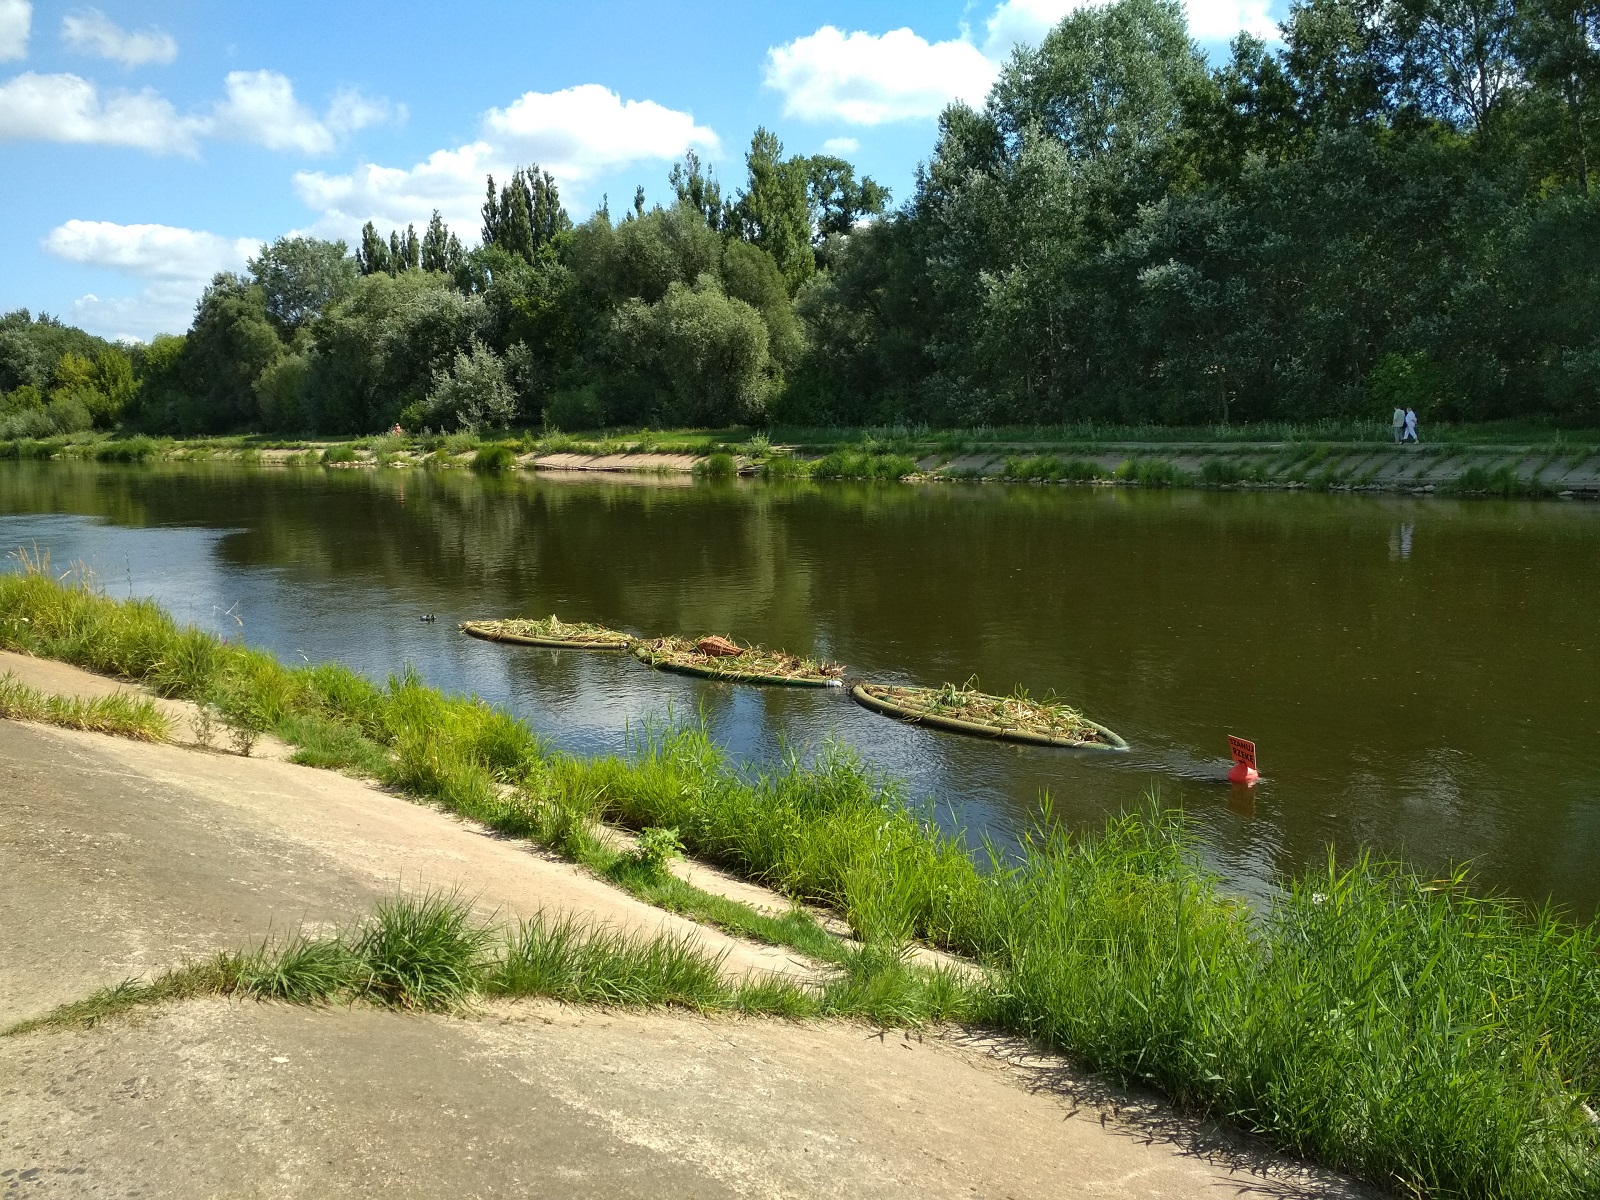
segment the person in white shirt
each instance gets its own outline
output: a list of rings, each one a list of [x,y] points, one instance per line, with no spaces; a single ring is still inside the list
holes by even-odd
[[[1397,405],[1394,410],[1392,420],[1394,442],[1398,444],[1404,440],[1406,414],[1404,409]]]
[[[1402,440],[1408,440],[1414,443],[1419,442],[1417,431],[1417,416],[1414,410],[1409,407],[1405,410],[1404,419],[1405,430]]]

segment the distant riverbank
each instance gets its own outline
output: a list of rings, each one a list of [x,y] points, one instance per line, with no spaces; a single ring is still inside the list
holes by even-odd
[[[1543,432],[1540,438],[1484,440],[1494,430],[1449,430],[1436,442],[1402,445],[1374,438],[1361,426],[1326,430],[1286,428],[1229,436],[1226,429],[1159,431],[1141,428],[1094,431],[988,431],[941,433],[921,431],[778,431],[788,438],[736,431],[631,432],[583,436],[550,432],[514,434],[387,435],[342,441],[253,437],[182,439],[88,435],[0,442],[0,459],[89,459],[118,462],[220,459],[274,466],[473,468],[482,471],[581,471],[791,479],[868,479],[880,481],[1058,483],[1109,486],[1388,492],[1477,496],[1600,499],[1600,431]]]

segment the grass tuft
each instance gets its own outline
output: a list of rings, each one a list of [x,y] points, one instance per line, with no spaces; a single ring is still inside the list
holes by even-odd
[[[147,698],[116,694],[89,699],[45,694],[25,685],[10,671],[0,677],[0,718],[28,721],[81,730],[111,734],[137,740],[155,742],[166,740],[170,732],[169,719]]]

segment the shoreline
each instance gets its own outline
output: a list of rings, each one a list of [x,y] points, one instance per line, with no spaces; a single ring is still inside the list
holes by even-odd
[[[568,438],[484,440],[456,434],[448,438],[378,438],[267,443],[248,438],[157,440],[139,437],[0,443],[0,459],[97,461],[115,463],[230,461],[266,467],[474,469],[485,473],[588,474],[637,476],[942,483],[996,483],[1228,491],[1291,491],[1600,501],[1600,447],[1448,443],[1402,446],[1358,442],[1238,441],[997,442],[935,450],[922,445],[859,443],[768,445],[687,444],[659,434],[655,442],[623,439],[589,442]]]
[[[117,601],[84,585],[30,572],[0,578],[0,644],[215,707],[225,722],[283,738],[303,764],[371,775],[390,788],[581,864],[598,855],[597,824],[670,832],[694,859],[839,913],[862,946],[845,958],[844,1001],[880,1024],[908,1024],[969,1008],[977,1024],[1034,1041],[1112,1079],[1144,1082],[1195,1112],[1224,1116],[1288,1149],[1404,1194],[1438,1191],[1483,1198],[1529,1194],[1535,1178],[1551,1197],[1590,1195],[1600,1134],[1588,1113],[1600,1085],[1590,1058],[1596,1016],[1580,1002],[1600,976],[1600,923],[1578,926],[1474,889],[1464,870],[1438,881],[1366,854],[1289,878],[1268,912],[1246,914],[1199,864],[1179,816],[1159,810],[1111,818],[1103,831],[1079,838],[1058,827],[1040,831],[1021,862],[984,874],[963,848],[896,804],[864,766],[846,756],[753,779],[730,767],[703,728],[677,728],[603,758],[553,754],[512,714],[467,696],[447,696],[409,675],[381,687],[332,664],[289,668],[268,654],[178,624],[150,601]],[[946,972],[913,972],[899,955],[916,942],[982,963],[994,984],[975,992]],[[772,922],[768,940],[800,949],[818,935]]]

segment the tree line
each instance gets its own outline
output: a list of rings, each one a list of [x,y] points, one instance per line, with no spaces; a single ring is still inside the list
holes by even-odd
[[[1600,102],[1600,0],[1304,0],[1292,8],[1276,48],[1241,34],[1222,66],[1208,66],[1174,0],[1124,0],[1071,13],[1037,46],[1017,49],[981,108],[950,105],[909,199],[890,212],[886,190],[834,156],[789,156],[768,130],[752,137],[742,188],[730,195],[692,152],[671,170],[672,203],[647,209],[642,187],[619,219],[606,204],[574,224],[550,175],[531,165],[488,187],[473,248],[435,216],[423,232],[366,228],[353,255],[343,243],[296,237],[265,246],[244,275],[219,275],[201,298],[189,332],[125,352],[15,313],[0,328],[0,427],[117,423],[179,434],[247,429],[335,433],[514,425],[1031,424],[1087,420],[1192,423],[1367,417],[1406,403],[1433,420],[1600,420],[1600,203],[1594,195],[1594,130]]]

